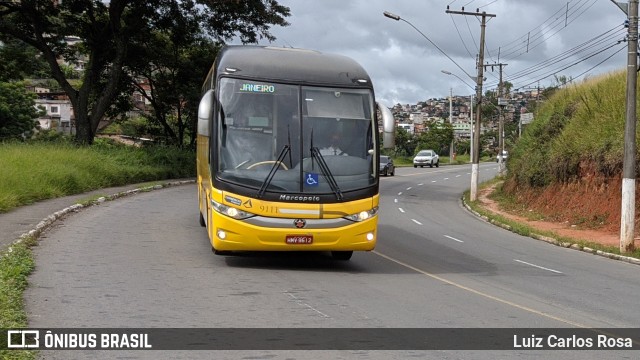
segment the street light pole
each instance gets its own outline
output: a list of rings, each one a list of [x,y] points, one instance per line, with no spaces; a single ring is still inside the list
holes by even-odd
[[[452,107],[452,101],[453,97],[452,92],[452,88],[450,88],[449,107],[449,122],[453,131],[453,126]],[[450,164],[453,164],[454,158],[453,160],[454,154],[453,156],[454,146],[454,139],[452,136],[452,141],[451,139],[449,154]]]
[[[474,78],[466,72],[458,63],[445,52],[436,44],[421,31],[410,22],[400,17],[400,16],[384,10],[383,15],[386,17],[398,21],[402,21],[406,23],[419,33],[423,37],[452,62],[463,72],[468,76]]]
[[[470,157],[472,162],[474,151],[474,140],[473,136],[474,132],[473,125],[474,124],[473,117],[474,119],[473,112],[473,95],[472,93],[470,100],[470,109],[471,107],[470,116]],[[445,70],[441,70],[442,73],[453,76],[457,78],[468,86],[473,90],[476,90],[471,86],[465,81],[457,75],[451,72]],[[476,81],[475,78],[476,77],[472,77],[471,76],[472,80]],[[451,114],[451,110],[450,108],[450,112]]]
[[[494,14],[488,14],[485,12],[478,12],[452,11],[447,7],[446,13],[455,14],[477,16],[481,16],[481,32],[477,67],[479,75],[475,78],[476,82],[476,116],[475,131],[473,136],[475,149],[472,165],[471,185],[470,194],[470,201],[477,201],[479,161],[479,149],[480,145],[479,143],[481,112],[484,60],[485,33],[487,18],[491,18],[497,16]],[[383,16],[398,21],[403,20],[417,31],[468,76],[472,78],[465,70],[440,48],[423,33],[408,21],[395,14],[385,11]]]

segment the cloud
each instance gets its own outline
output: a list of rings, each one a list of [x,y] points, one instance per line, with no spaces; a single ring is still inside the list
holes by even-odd
[[[369,72],[375,87],[377,99],[386,104],[407,103],[412,104],[432,98],[447,97],[451,88],[456,95],[469,95],[475,91],[454,76],[443,74],[441,70],[450,71],[473,86],[473,82],[464,72],[472,76],[478,75],[475,64],[480,34],[480,17],[449,14],[445,12],[448,3],[452,10],[460,10],[461,5],[468,4],[465,11],[475,11],[478,6],[490,4],[479,9],[497,16],[489,19],[486,28],[486,42],[485,63],[508,63],[504,68],[504,79],[513,83],[515,88],[528,84],[553,85],[553,74],[575,77],[588,70],[584,76],[610,72],[616,69],[623,70],[626,65],[626,51],[622,51],[601,65],[595,66],[625,44],[604,51],[605,46],[612,46],[624,37],[624,29],[621,25],[626,17],[613,3],[599,0],[574,0],[567,2],[548,0],[449,1],[377,0],[325,0],[321,1],[279,0],[281,4],[290,7],[292,15],[288,20],[292,24],[287,27],[275,27],[271,30],[278,40],[270,45],[306,48],[346,55],[358,61]],[[600,44],[579,52],[574,48],[612,29],[618,29]],[[489,68],[485,75],[487,79],[484,90],[495,88],[498,82],[497,68],[492,72]],[[395,13],[412,24],[417,30],[404,21],[394,21],[383,16],[384,11]],[[449,59],[418,32],[419,30],[451,58]],[[602,51],[586,60],[587,54]],[[566,65],[577,64],[562,70]]]

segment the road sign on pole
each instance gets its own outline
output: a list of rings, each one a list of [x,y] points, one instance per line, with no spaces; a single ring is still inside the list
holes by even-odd
[[[520,120],[521,124],[528,124],[532,122],[534,118],[533,113],[524,113],[520,115]]]

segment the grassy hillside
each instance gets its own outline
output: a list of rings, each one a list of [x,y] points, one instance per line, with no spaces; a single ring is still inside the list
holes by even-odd
[[[15,207],[44,199],[84,192],[105,187],[155,180],[195,176],[195,154],[191,151],[168,147],[155,146],[142,148],[119,145],[98,139],[96,144],[90,147],[79,147],[66,143],[16,143],[0,144],[0,162],[2,166],[0,182],[0,212],[5,212]]]
[[[570,86],[557,92],[541,106],[533,123],[529,125],[512,151],[508,164],[509,174],[507,180],[510,188],[535,187],[544,187],[556,182],[565,183],[577,180],[586,176],[594,176],[605,180],[616,176],[622,170],[625,111],[626,74],[622,72],[603,76],[575,85]]]

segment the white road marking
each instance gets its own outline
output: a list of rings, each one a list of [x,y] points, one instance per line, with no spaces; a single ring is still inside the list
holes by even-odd
[[[444,178],[444,180],[449,180],[449,178]]]
[[[402,195],[402,192],[400,192],[399,191],[398,196]]]
[[[330,316],[324,313],[310,305],[305,302],[301,299],[297,297],[292,293],[285,291],[284,293],[288,295],[295,300],[295,302],[314,311],[322,316],[326,318],[330,318]]]
[[[433,180],[432,183],[435,183],[436,181],[437,180]]]
[[[422,223],[417,220],[413,219],[411,219],[413,222],[419,225],[424,225]]]
[[[457,175],[456,178],[461,176],[462,175]]]
[[[523,261],[516,259],[513,260],[515,261],[524,264],[541,269],[556,273],[561,274],[562,274],[562,272],[548,268],[547,268],[537,265]]]
[[[408,191],[412,189],[412,187],[408,187],[406,190]]]
[[[461,243],[464,243],[464,241],[460,240],[450,236],[446,235],[443,236],[445,237]]]
[[[420,183],[416,185],[420,186],[423,186],[425,184],[422,183]]]
[[[559,321],[574,327],[587,328],[587,325],[579,323],[566,319],[538,310],[522,305],[516,303],[469,287],[455,282],[438,275],[425,271],[374,250],[371,252],[388,260],[412,270],[416,272],[469,292],[516,308],[554,320]]]
[[[405,213],[405,210],[402,208],[398,208],[398,209],[401,213]]]
[[[394,203],[398,203],[398,199],[396,199],[398,198],[394,199]]]

